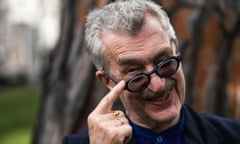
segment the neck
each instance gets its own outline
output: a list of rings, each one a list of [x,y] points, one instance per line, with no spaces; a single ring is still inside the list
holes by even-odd
[[[132,123],[133,123],[139,126],[150,130],[158,133],[164,131],[177,124],[179,121],[181,117],[181,115],[180,114],[175,117],[170,119],[168,119],[164,121],[156,121],[148,119],[143,119],[145,120],[138,118],[140,119],[132,119],[131,115],[128,115],[128,117]]]

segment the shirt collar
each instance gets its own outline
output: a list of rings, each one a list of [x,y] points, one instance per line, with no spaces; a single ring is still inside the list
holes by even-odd
[[[140,143],[141,143],[141,140],[144,143],[151,143],[156,140],[160,142],[159,143],[164,140],[165,142],[168,141],[182,141],[184,125],[185,121],[185,117],[183,111],[181,111],[181,116],[179,122],[175,125],[166,130],[159,133],[154,132],[154,131],[141,127],[137,125],[131,121],[130,122],[131,125],[133,129],[134,133],[134,134],[137,138]]]

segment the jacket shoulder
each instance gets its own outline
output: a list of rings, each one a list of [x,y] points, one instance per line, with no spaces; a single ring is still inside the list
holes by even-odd
[[[89,130],[85,130],[81,132],[76,134],[65,136],[62,141],[62,144],[80,144],[78,143],[85,144],[89,144],[88,131]]]
[[[196,138],[201,139],[207,143],[209,143],[205,141],[213,141],[211,142],[219,141],[236,144],[234,143],[240,143],[240,138],[239,134],[240,130],[240,121],[225,118],[211,114],[207,114],[201,113],[194,111],[191,107],[187,106],[184,106],[184,110],[186,117],[186,126],[188,133],[186,134],[194,133],[194,135],[197,135]]]
[[[230,119],[217,116],[216,115],[202,114],[205,118],[209,124],[210,124],[219,131],[222,135],[232,137],[238,139],[240,143],[239,131],[240,133],[240,121]]]

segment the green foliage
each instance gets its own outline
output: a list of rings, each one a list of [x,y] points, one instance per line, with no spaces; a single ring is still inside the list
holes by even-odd
[[[29,144],[31,140],[33,126],[36,119],[39,104],[40,92],[39,88],[23,85],[20,86],[17,86],[5,88],[1,88],[0,91],[0,144]]]

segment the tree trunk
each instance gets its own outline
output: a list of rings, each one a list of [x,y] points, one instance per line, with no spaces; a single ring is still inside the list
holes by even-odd
[[[196,109],[203,112],[215,113],[219,115],[236,119],[240,119],[240,43],[240,1],[229,0],[215,1],[209,1],[169,0],[164,0],[160,1],[154,0],[158,3],[167,11],[174,26],[179,40],[179,49],[183,57],[183,64],[187,85],[186,103],[190,104]],[[61,32],[60,38],[54,50],[48,58],[49,62],[45,69],[42,83],[43,93],[41,105],[34,132],[32,143],[37,144],[60,143],[63,136],[68,134],[75,133],[86,127],[86,120],[87,116],[96,105],[101,98],[107,91],[99,81],[95,77],[95,69],[89,60],[83,49],[83,36],[85,17],[90,9],[96,7],[100,7],[110,1],[104,0],[97,0],[93,1],[87,0],[64,0],[62,6]]]

